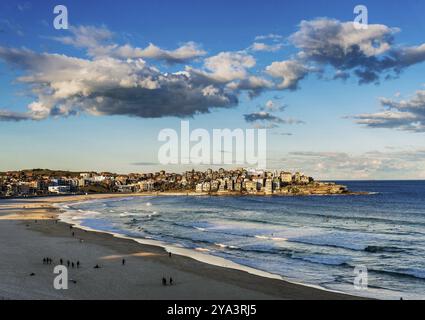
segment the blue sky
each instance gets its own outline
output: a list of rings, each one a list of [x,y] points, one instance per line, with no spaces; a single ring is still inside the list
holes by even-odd
[[[38,167],[77,170],[106,170],[118,172],[135,172],[157,170],[158,134],[162,128],[179,128],[181,119],[189,119],[191,128],[239,128],[268,127],[268,167],[296,170],[324,179],[402,179],[425,178],[424,152],[425,112],[425,45],[425,21],[422,17],[425,7],[424,1],[362,1],[368,7],[369,27],[367,32],[359,33],[351,28],[356,1],[86,1],[61,1],[68,9],[71,30],[55,30],[53,25],[55,1],[11,1],[0,4],[0,151],[0,171]],[[185,71],[190,79],[176,77],[188,92],[184,98],[189,106],[179,104],[173,97],[182,93],[169,86],[169,74]],[[146,83],[146,79],[161,83],[162,90],[144,87],[158,84]],[[214,96],[201,97],[206,87],[214,89]],[[262,82],[254,93],[250,76]],[[172,165],[168,170],[179,171],[187,168]],[[333,79],[338,74],[348,79]],[[137,65],[143,60],[146,66]]]

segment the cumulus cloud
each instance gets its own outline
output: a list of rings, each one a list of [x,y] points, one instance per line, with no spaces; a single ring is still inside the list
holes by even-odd
[[[199,45],[193,42],[187,42],[180,47],[176,49],[171,51],[162,49],[156,46],[151,43],[148,47],[140,51],[140,57],[154,59],[159,60],[163,60],[169,63],[181,63],[189,61],[193,59],[201,57],[206,55],[206,51],[200,49]]]
[[[380,101],[381,105],[385,110],[381,112],[368,114],[361,114],[353,116],[357,123],[370,128],[387,128],[417,132],[425,132],[425,90],[418,90],[412,98],[408,100],[399,100],[399,101],[386,98],[381,98]]]
[[[233,81],[226,85],[226,87],[236,92],[243,91],[247,91],[250,98],[253,98],[261,94],[265,90],[276,88],[273,82],[269,80],[262,77],[250,75],[243,79],[237,81]]]
[[[205,58],[206,52],[196,43],[188,42],[173,50],[163,49],[151,43],[144,48],[114,43],[115,34],[105,27],[81,26],[70,28],[68,36],[53,38],[64,44],[84,49],[86,53],[85,58],[77,58],[60,54],[38,53],[30,50],[0,47],[0,59],[24,73],[16,81],[26,84],[36,99],[28,105],[27,112],[15,113],[5,110],[1,112],[0,120],[44,119],[50,116],[70,116],[82,112],[98,115],[124,115],[142,117],[156,117],[171,116],[184,117],[208,112],[213,108],[229,108],[238,104],[238,96],[245,91],[251,98],[257,96],[265,90],[294,90],[298,88],[300,81],[313,72],[324,72],[329,65],[335,69],[334,79],[345,79],[353,75],[359,78],[360,83],[377,82],[384,73],[388,77],[396,76],[406,68],[425,60],[425,44],[411,47],[394,45],[394,34],[399,30],[382,25],[369,25],[368,30],[356,30],[351,22],[342,22],[325,18],[301,22],[299,30],[288,39],[299,50],[297,54],[285,60],[273,62],[259,73],[255,68],[257,63],[252,51],[222,52]],[[405,130],[423,131],[422,113],[417,109],[402,108],[382,102],[387,109],[384,113],[357,116],[357,120],[369,126],[396,126],[396,122],[409,123]],[[271,34],[256,37],[258,50],[270,50],[278,46],[283,36]],[[187,63],[202,57],[202,64],[197,67],[186,65],[183,70],[172,73],[162,72],[156,62],[165,62],[169,64]],[[282,123],[277,116],[268,114],[276,119],[256,119],[273,126]],[[275,110],[262,109],[267,114]],[[273,44],[266,44],[268,39]]]
[[[299,49],[298,60],[325,65],[329,65],[342,72],[343,78],[347,78],[347,72],[351,72],[359,78],[359,83],[365,83],[378,82],[382,74],[386,74],[387,77],[396,76],[404,69],[412,65],[425,61],[425,44],[411,47],[398,46],[394,45],[394,35],[401,30],[378,24],[370,24],[367,29],[356,29],[353,22],[342,22],[332,19],[321,18],[310,21],[302,21],[298,31],[289,37],[290,41]]]
[[[287,89],[294,90],[298,88],[299,81],[306,77],[312,69],[304,65],[300,62],[296,60],[288,60],[286,61],[274,62],[270,65],[266,67],[266,72],[273,77],[277,78],[281,78],[282,82],[276,86],[280,89]]]
[[[124,60],[108,57],[99,58],[92,60],[75,58],[62,55],[45,53],[41,54],[25,49],[13,49],[0,47],[0,59],[24,71],[24,75],[17,80],[30,86],[33,94],[37,96],[37,100],[29,105],[27,113],[19,115],[2,110],[1,120],[7,120],[43,119],[52,116],[69,116],[80,112],[84,112],[95,115],[124,115],[142,117],[155,117],[172,116],[183,117],[201,113],[207,113],[212,107],[228,107],[235,106],[238,101],[237,96],[222,85],[199,82],[189,73],[162,73],[157,69],[148,65],[141,59],[130,59]]]
[[[175,50],[165,50],[151,43],[145,48],[134,47],[128,44],[122,45],[115,44],[111,42],[115,34],[105,27],[85,26],[73,26],[69,29],[71,36],[55,37],[54,39],[64,44],[71,45],[81,48],[86,48],[90,57],[105,57],[105,56],[125,59],[130,58],[139,58],[152,59],[164,61],[170,64],[181,63],[185,63],[189,61],[206,55],[206,51],[202,50],[199,45],[191,41],[183,44]]]
[[[207,70],[196,70],[199,74],[218,82],[224,83],[229,82],[236,80],[242,80],[247,78],[249,74],[247,70],[255,66],[256,62],[255,58],[252,56],[243,52],[222,52],[214,56],[209,57],[204,60],[204,68]]]

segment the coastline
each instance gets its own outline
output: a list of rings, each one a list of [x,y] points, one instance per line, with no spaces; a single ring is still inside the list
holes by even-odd
[[[8,260],[1,275],[9,275],[9,279],[0,281],[0,298],[46,299],[174,299],[178,300],[193,299],[312,299],[365,299],[362,298],[286,281],[279,276],[235,264],[220,258],[215,259],[201,253],[190,256],[190,250],[168,246],[173,253],[170,259],[165,248],[152,241],[146,240],[137,241],[133,239],[93,230],[86,230],[75,227],[70,232],[70,225],[64,222],[57,222],[59,211],[55,204],[103,199],[142,196],[154,196],[155,194],[103,194],[6,201],[0,205],[0,215],[1,240],[3,244],[1,254],[6,257],[13,255],[8,248],[12,241],[17,242],[29,237],[31,240],[45,243],[44,251],[54,250],[75,256],[81,256],[82,268],[78,270],[70,270],[71,276],[78,280],[77,284],[70,286],[69,290],[53,290],[53,272],[40,261],[44,255],[34,261],[28,261],[28,274],[36,270],[34,278],[16,273],[13,259]],[[176,285],[163,287],[159,280],[164,276],[172,276]],[[37,279],[46,285],[44,289],[33,288],[30,280]],[[31,247],[36,244],[32,242],[30,246],[19,247],[21,251],[27,251],[27,257],[34,256]],[[97,261],[103,266],[99,271],[92,268]],[[126,266],[121,266],[120,262],[123,257],[128,261]],[[8,286],[3,282],[15,282],[16,288]],[[114,292],[104,290],[114,283]],[[58,253],[53,257],[54,261],[60,258]],[[124,277],[122,270],[128,271]],[[102,279],[106,280],[104,288]]]

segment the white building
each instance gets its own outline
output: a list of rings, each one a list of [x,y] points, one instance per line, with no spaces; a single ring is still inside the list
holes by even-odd
[[[49,192],[52,193],[61,194],[65,193],[69,193],[70,191],[70,186],[49,186],[48,189]]]

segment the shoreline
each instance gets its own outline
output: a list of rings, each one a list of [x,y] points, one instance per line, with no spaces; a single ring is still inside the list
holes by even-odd
[[[134,197],[153,196],[178,196],[209,197],[207,196],[216,197],[245,197],[249,196],[260,197],[312,197],[321,196],[319,197],[328,196],[353,196],[370,195],[375,194],[374,192],[360,191],[350,191],[343,193],[314,193],[308,194],[298,193],[300,194],[290,193],[287,194],[283,193],[265,194],[260,192],[254,193],[244,192],[246,193],[234,192],[198,192],[192,191],[188,192],[172,191],[168,191],[162,192],[157,191],[153,192],[113,193],[99,193],[77,194],[55,194],[43,195],[11,197],[0,197],[0,200],[29,200],[44,199],[72,197],[95,197],[101,199],[105,199],[111,197],[129,197],[136,196]]]
[[[365,298],[336,292],[310,285],[290,282],[277,275],[248,267],[242,266],[225,259],[202,253],[189,249],[181,248],[156,241],[147,239],[137,239],[92,229],[76,226],[71,229],[81,241],[84,241],[84,245],[99,245],[107,249],[113,249],[117,251],[115,256],[127,256],[132,259],[142,259],[138,262],[142,264],[148,260],[155,263],[158,269],[165,267],[170,268],[167,264],[172,263],[172,273],[183,272],[190,279],[201,277],[204,281],[213,282],[218,291],[213,294],[202,290],[199,294],[187,296],[187,293],[180,293],[163,298],[170,299],[288,299],[367,299]],[[155,196],[152,194],[100,194],[68,197],[36,198],[21,201],[15,200],[20,204],[6,203],[0,206],[0,213],[8,208],[17,213],[0,216],[0,224],[6,221],[18,221],[21,228],[25,230],[35,231],[41,237],[47,237],[46,242],[52,242],[52,236],[62,238],[70,238],[70,225],[66,222],[56,222],[60,214],[60,209],[56,206],[62,204],[102,199],[122,198],[138,196]],[[125,286],[123,290],[124,294],[117,299],[134,299],[134,289],[128,288],[129,293],[125,293]],[[137,299],[159,299],[155,294],[136,298]],[[84,297],[76,296],[71,296],[71,299],[80,299]],[[172,258],[168,258],[168,251],[172,251]],[[102,296],[101,299],[108,299],[112,297]],[[35,217],[41,221],[34,221]],[[2,290],[0,286],[0,299]],[[157,278],[161,277],[160,273]]]

